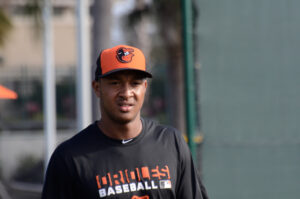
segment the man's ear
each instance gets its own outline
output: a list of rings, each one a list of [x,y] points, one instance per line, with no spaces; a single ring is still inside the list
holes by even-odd
[[[145,79],[144,83],[145,85],[146,90],[148,86],[148,82],[147,79]]]
[[[92,85],[94,92],[99,99],[100,97],[100,81],[98,81],[94,80],[92,83]]]

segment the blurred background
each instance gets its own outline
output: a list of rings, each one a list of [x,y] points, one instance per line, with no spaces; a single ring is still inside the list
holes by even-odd
[[[189,87],[194,87],[195,118],[194,141],[196,145],[196,163],[211,199],[299,199],[300,179],[300,55],[300,0],[193,0],[188,12],[193,17],[189,21],[192,25],[191,37],[193,50],[186,51],[193,56],[193,83],[185,83],[184,48],[183,30],[185,21],[183,7],[184,0],[90,0],[88,4],[88,32],[90,36],[90,54],[91,64],[84,67],[92,75],[95,68],[95,60],[101,49],[120,44],[127,44],[136,46],[143,50],[147,59],[147,64],[154,77],[151,81],[143,111],[144,116],[176,127],[186,135],[187,130],[185,97]],[[44,43],[43,0],[0,0],[0,199],[39,199],[43,180],[46,141],[45,137],[44,82]],[[77,86],[78,44],[77,0],[53,0],[51,2],[54,64],[55,68],[55,103],[57,144],[74,135],[78,132]],[[99,118],[96,96],[92,94],[91,122]]]

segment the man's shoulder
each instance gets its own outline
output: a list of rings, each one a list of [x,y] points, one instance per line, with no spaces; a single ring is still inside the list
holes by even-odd
[[[163,124],[155,120],[149,119],[143,119],[144,121],[145,127],[147,131],[151,131],[155,134],[161,134],[172,135],[177,137],[182,135],[180,131],[174,127],[169,125]]]
[[[92,123],[87,127],[76,134],[75,135],[59,144],[55,151],[58,153],[65,153],[74,152],[83,147],[85,146],[83,145],[88,145],[88,142],[93,139],[93,136],[96,129],[95,127],[95,123]]]
[[[157,120],[146,118],[142,118],[143,122],[148,126],[158,128],[162,128],[171,130],[178,131],[176,128],[170,125],[165,124],[161,123]]]

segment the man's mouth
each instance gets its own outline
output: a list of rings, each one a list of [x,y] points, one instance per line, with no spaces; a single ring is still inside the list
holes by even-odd
[[[119,104],[119,110],[122,112],[128,112],[133,108],[133,104]]]

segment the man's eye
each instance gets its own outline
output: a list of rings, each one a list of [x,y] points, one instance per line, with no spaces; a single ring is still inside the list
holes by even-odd
[[[142,81],[135,81],[134,80],[133,85],[138,85],[142,84]]]

